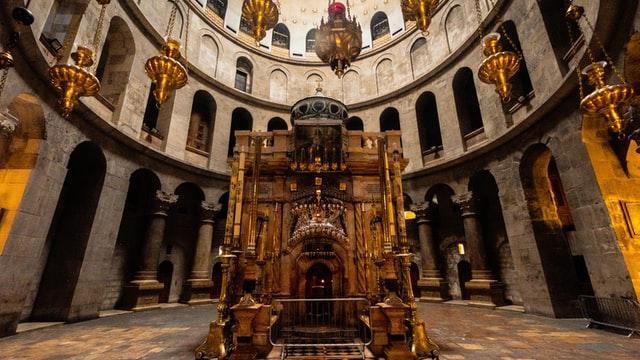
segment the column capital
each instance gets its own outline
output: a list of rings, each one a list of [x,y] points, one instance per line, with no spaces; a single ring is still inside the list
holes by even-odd
[[[411,205],[411,210],[416,213],[417,221],[418,223],[429,222],[433,220],[433,212],[434,212],[429,203],[422,202]]]
[[[214,221],[216,217],[222,208],[222,204],[214,203],[212,202],[202,201],[200,205],[200,219],[203,221]]]
[[[154,207],[153,212],[157,214],[166,216],[172,205],[177,203],[179,196],[175,194],[170,194],[165,192],[161,190],[157,190],[154,200]]]
[[[471,216],[475,216],[476,214],[475,203],[475,199],[472,190],[468,192],[462,193],[452,196],[452,200],[455,204],[459,206],[462,211],[462,217]]]

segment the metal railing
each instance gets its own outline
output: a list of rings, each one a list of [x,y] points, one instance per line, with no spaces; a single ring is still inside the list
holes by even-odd
[[[371,316],[369,300],[363,298],[338,298],[334,299],[274,299],[272,305],[272,315],[277,316],[277,321],[270,328],[270,341],[272,345],[282,347],[282,359],[286,358],[291,352],[318,351],[335,348],[348,349],[357,349],[358,357],[364,359],[365,347],[371,343],[372,339],[371,331],[365,324],[362,319]]]
[[[596,324],[629,331],[629,337],[635,334],[640,335],[640,302],[621,298],[605,298],[581,295],[579,299],[580,306],[583,316],[590,322],[588,326],[590,327]]]

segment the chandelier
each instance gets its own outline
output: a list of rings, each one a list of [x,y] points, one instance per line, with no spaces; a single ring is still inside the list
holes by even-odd
[[[242,8],[242,15],[252,27],[254,38],[257,44],[266,36],[266,32],[274,27],[278,23],[279,13],[278,6],[271,0],[244,0]]]
[[[62,111],[63,117],[67,118],[76,106],[80,97],[95,96],[100,90],[100,85],[99,81],[91,71],[91,67],[94,63],[93,56],[93,52],[90,48],[83,46],[78,46],[77,51],[71,54],[74,64],[59,64],[52,66],[49,70],[49,76],[50,82],[61,95],[59,101]],[[97,49],[99,44],[106,10],[106,6],[110,3],[110,0],[96,0],[101,6],[101,10],[96,29],[92,45],[92,49]]]
[[[328,12],[328,19],[326,23],[323,18],[316,32],[316,42],[315,51],[319,58],[324,62],[329,64],[336,75],[340,78],[344,75],[346,69],[350,67],[351,62],[355,60],[360,53],[362,48],[362,31],[360,25],[356,20],[356,18],[351,16],[349,9],[349,1],[346,8],[344,4],[335,1],[329,5]]]
[[[439,0],[402,0],[401,5],[402,10],[405,20],[410,21],[415,21],[418,29],[426,34],[430,25],[433,12],[439,4]]]
[[[482,82],[495,85],[496,92],[501,98],[505,102],[509,101],[512,90],[512,86],[510,79],[518,72],[520,65],[520,56],[514,52],[508,51],[503,51],[500,42],[501,35],[497,33],[490,33],[483,40],[483,54],[485,58],[482,62],[478,70],[478,77]]]
[[[184,87],[188,81],[188,76],[186,68],[179,62],[181,57],[180,50],[180,41],[171,38],[177,12],[177,3],[175,3],[171,12],[165,35],[166,40],[159,55],[149,58],[145,64],[145,72],[155,86],[153,94],[159,107],[166,102],[172,94],[174,90]],[[186,38],[188,39],[189,23],[188,25],[189,14],[187,14]]]
[[[632,86],[626,83],[624,78],[617,68],[605,49],[590,21],[584,14],[584,8],[570,3],[566,13],[566,18],[571,21],[574,21],[582,31],[579,20],[584,19],[592,32],[595,39],[607,61],[596,61],[592,50],[587,46],[587,54],[591,63],[582,70],[582,74],[578,73],[581,102],[580,106],[583,113],[599,116],[602,116],[607,122],[610,130],[622,139],[626,139],[633,130],[629,128],[629,121],[619,114],[622,106],[628,104],[634,96],[634,91]],[[610,65],[617,77],[620,83],[612,85],[607,85],[605,81],[605,66]],[[582,81],[582,75],[586,75],[590,84],[594,86],[594,90],[589,94],[585,96]]]

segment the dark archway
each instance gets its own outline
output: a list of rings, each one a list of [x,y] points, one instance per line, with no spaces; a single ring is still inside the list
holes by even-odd
[[[159,283],[163,284],[163,288],[160,293],[159,298],[159,303],[168,303],[170,300],[171,290],[173,278],[174,267],[171,261],[166,260],[159,264],[157,273]]]
[[[345,125],[346,129],[350,131],[364,131],[364,125],[362,119],[358,117],[354,116],[352,116],[346,120]]]
[[[377,40],[387,35],[390,35],[390,28],[388,19],[387,15],[383,12],[379,11],[374,14],[371,21],[371,35],[373,41]]]
[[[400,118],[398,110],[394,108],[390,107],[390,108],[385,109],[382,113],[380,117],[380,132],[391,131],[401,131],[400,122]]]
[[[438,112],[435,95],[431,92],[424,92],[418,99],[415,106],[417,123],[418,127],[418,132],[423,160],[425,162],[435,156],[430,156],[442,150],[442,139]]]
[[[217,109],[217,105],[213,97],[207,92],[203,90],[198,90],[195,94],[193,100],[187,139],[187,149],[194,150],[209,154],[210,150],[211,141],[215,124],[215,118]]]
[[[519,278],[515,271],[513,260],[504,222],[498,186],[492,174],[485,169],[474,174],[471,178],[469,184],[469,190],[473,192],[478,219],[481,225],[486,254],[489,268],[497,279],[505,285],[505,296],[507,301],[518,304],[522,304],[522,299],[518,285]]]
[[[160,181],[155,173],[147,169],[138,169],[130,176],[128,190],[111,264],[111,283],[120,283],[119,287],[113,287],[104,295],[103,308],[120,307],[121,303],[122,290],[127,283],[132,280],[140,261],[145,238],[156,193],[161,187]]]
[[[568,63],[578,49],[573,48],[581,36],[580,31],[574,21],[567,21],[565,16],[567,8],[567,2],[556,0],[538,0],[537,3],[541,11],[547,34],[551,43],[552,48],[563,75],[567,73],[569,69]]]
[[[44,255],[48,253],[46,263],[31,316],[32,320],[45,321],[67,321],[72,315],[72,304],[90,235],[102,188],[106,171],[106,160],[102,151],[99,146],[91,142],[83,142],[74,149],[70,156],[67,168],[67,172],[47,238]]]
[[[513,113],[528,102],[534,95],[533,85],[530,78],[525,56],[522,56],[519,70],[511,80],[512,88],[512,92],[509,101],[502,102],[503,111],[506,113]],[[500,26],[501,44],[504,51],[521,52],[522,49],[517,29],[513,21],[505,21]]]
[[[243,130],[251,131],[253,127],[253,120],[251,115],[246,109],[242,108],[237,108],[232,112],[231,126],[229,138],[228,157],[234,156],[233,154],[236,142],[235,132]]]
[[[282,130],[288,130],[288,127],[287,122],[283,119],[279,117],[275,117],[271,119],[270,119],[267,126],[267,131]]]
[[[580,294],[581,286],[573,260],[571,248],[562,228],[568,231],[566,222],[569,218],[562,219],[564,211],[571,212],[565,202],[566,197],[560,180],[552,153],[545,145],[535,144],[527,149],[520,163],[520,175],[528,207],[537,247],[553,311],[556,317],[573,317],[579,315],[575,302]]]
[[[453,81],[453,87],[454,97],[460,128],[461,134],[464,138],[470,136],[484,127],[483,123],[479,102],[475,85],[473,72],[469,67],[465,67],[458,70],[455,75]]]

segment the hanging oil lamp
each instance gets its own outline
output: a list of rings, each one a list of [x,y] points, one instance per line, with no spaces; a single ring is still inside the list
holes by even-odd
[[[82,46],[78,46],[77,51],[71,54],[74,64],[59,64],[52,66],[49,70],[49,78],[51,83],[61,95],[59,102],[62,110],[62,114],[66,119],[78,104],[79,97],[95,96],[100,90],[100,84],[95,75],[91,73],[91,67],[94,63],[93,56],[93,52],[90,48]],[[101,10],[97,26],[92,45],[93,49],[97,49],[99,43],[106,10],[106,6],[110,3],[110,0],[96,0],[101,6]]]
[[[253,36],[257,45],[266,36],[266,32],[274,27],[278,23],[279,15],[278,5],[271,0],[244,0],[242,8],[242,15],[248,22],[250,24],[253,31]]]
[[[426,34],[431,23],[432,15],[439,3],[439,0],[402,0],[401,5],[402,11],[406,21],[415,21],[418,29]]]
[[[184,87],[188,81],[188,76],[186,68],[179,62],[181,57],[180,48],[181,42],[171,37],[174,26],[178,8],[176,3],[174,3],[166,30],[166,40],[162,47],[161,53],[147,60],[144,67],[146,75],[150,78],[155,86],[153,94],[158,106],[162,105],[168,100],[175,90]]]
[[[520,56],[514,52],[508,51],[503,51],[500,42],[501,35],[497,33],[492,33],[483,38],[483,54],[485,58],[482,62],[478,70],[478,76],[481,81],[488,84],[494,84],[496,93],[501,97],[503,102],[509,101],[512,90],[511,78],[517,73],[520,67]]]
[[[581,32],[580,19],[584,19],[591,31],[607,61],[596,61],[591,49],[587,47],[587,54],[591,63],[583,69],[581,74],[578,75],[581,98],[580,109],[586,114],[601,116],[606,120],[610,130],[621,138],[627,138],[627,133],[628,121],[620,114],[621,106],[629,103],[634,96],[634,90],[632,86],[627,83],[607,53],[588,18],[584,16],[584,8],[570,3],[565,15],[567,19],[576,23]],[[605,66],[610,65],[621,83],[608,86],[605,81]],[[581,76],[587,76],[589,83],[594,86],[594,91],[585,96],[584,93]]]
[[[360,24],[356,21],[356,17],[351,17],[349,3],[347,0],[347,6],[334,0],[328,7],[328,19],[326,23],[323,18],[319,27],[316,32],[316,43],[315,50],[317,55],[323,62],[328,63],[337,76],[341,78],[354,60],[359,56],[362,48],[362,32]]]

